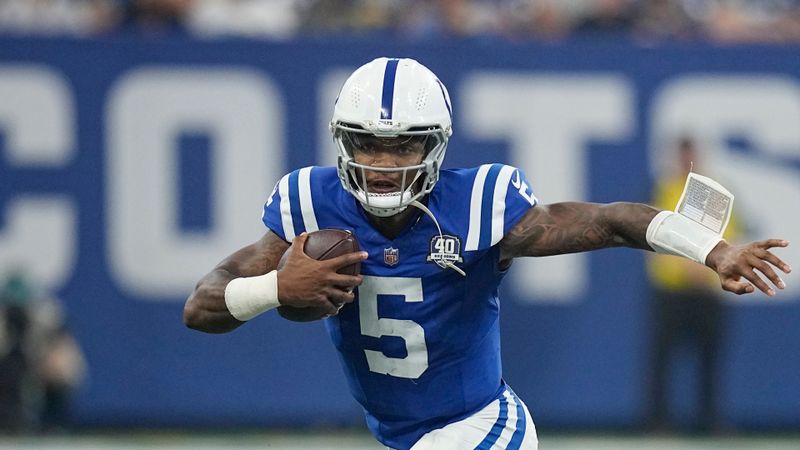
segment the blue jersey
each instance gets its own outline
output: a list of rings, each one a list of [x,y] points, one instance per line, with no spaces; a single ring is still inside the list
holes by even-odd
[[[263,221],[269,229],[289,242],[300,233],[329,227],[351,230],[369,257],[362,265],[363,284],[356,289],[356,301],[343,307],[338,315],[325,320],[327,329],[337,350],[353,396],[365,409],[369,428],[380,442],[394,448],[408,448],[425,433],[468,416],[498,397],[502,390],[498,311],[498,286],[505,273],[498,269],[499,241],[536,202],[522,171],[503,164],[489,164],[470,169],[442,170],[439,181],[428,197],[427,205],[442,227],[442,237],[431,219],[421,213],[394,239],[387,239],[372,226],[357,200],[342,188],[335,167],[307,167],[283,176],[264,208]],[[461,268],[467,276],[441,266],[446,260]]]

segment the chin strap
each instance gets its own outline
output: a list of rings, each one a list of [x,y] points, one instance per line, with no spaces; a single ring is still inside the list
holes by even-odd
[[[433,222],[436,226],[438,230],[440,238],[444,239],[442,231],[440,226],[438,222],[432,212],[424,205],[418,201],[414,200],[409,204],[424,212]],[[466,277],[466,273],[460,268],[451,262],[449,261],[436,261],[437,265],[438,265],[444,269],[448,268],[452,269],[461,275]]]

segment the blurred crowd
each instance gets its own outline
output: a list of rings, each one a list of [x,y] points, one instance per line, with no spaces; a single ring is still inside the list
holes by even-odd
[[[698,40],[726,43],[775,43],[800,42],[800,0],[0,0],[0,33],[8,35],[102,35],[114,32],[131,32],[158,35],[180,33],[202,38],[229,37],[250,37],[276,39],[337,34],[378,34],[398,40],[416,41],[453,38],[487,38],[513,41],[624,37],[647,42]]]
[[[36,432],[65,432],[70,426],[70,401],[73,391],[82,383],[86,369],[84,356],[78,343],[67,326],[63,309],[59,301],[35,285],[23,270],[12,270],[0,280],[0,436]]]

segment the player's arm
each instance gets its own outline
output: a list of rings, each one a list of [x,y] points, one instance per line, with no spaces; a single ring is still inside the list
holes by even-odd
[[[520,256],[544,256],[579,252],[619,246],[653,250],[647,240],[647,229],[659,211],[649,205],[624,202],[605,204],[566,202],[547,205],[541,205],[528,211],[507,234],[501,242],[500,265],[508,265],[512,258]],[[771,296],[774,292],[755,270],[764,275],[776,286],[782,289],[785,285],[775,272],[772,265],[787,273],[791,271],[789,266],[768,250],[773,247],[785,247],[789,243],[783,240],[771,239],[734,247],[723,240],[712,249],[705,259],[705,264],[717,272],[723,289],[739,294],[753,292],[756,287]]]
[[[545,256],[579,252],[618,246],[623,246],[651,250],[645,238],[648,225],[660,210],[647,205],[634,203],[619,203],[601,204],[577,202],[566,202],[547,205],[540,205],[531,209],[521,218],[501,241],[501,263],[520,256]]]
[[[317,261],[304,254],[302,250],[307,234],[296,237],[284,266],[274,273],[275,279],[268,278],[275,270],[281,257],[291,246],[269,230],[260,240],[237,251],[225,259],[199,281],[184,306],[184,322],[188,327],[209,333],[221,333],[231,331],[245,322],[250,316],[243,316],[241,304],[237,304],[240,296],[245,295],[245,311],[265,310],[282,305],[304,308],[309,307],[335,315],[340,304],[353,301],[353,294],[347,289],[359,285],[362,277],[337,274],[336,269],[364,260],[362,253],[354,253],[323,261]],[[235,290],[228,286],[236,279]]]

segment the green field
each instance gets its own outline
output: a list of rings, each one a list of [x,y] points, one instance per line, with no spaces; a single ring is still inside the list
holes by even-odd
[[[18,438],[0,437],[0,450],[135,450],[142,449],[165,450],[207,450],[216,449],[261,450],[265,449],[274,450],[380,450],[384,449],[367,434],[355,433],[323,433],[310,431],[306,433],[222,433],[218,434],[196,433],[153,432],[85,434],[45,437],[24,437]],[[540,446],[541,450],[695,450],[800,450],[800,436],[733,436],[712,438],[621,436],[603,435],[546,435],[541,438]]]

